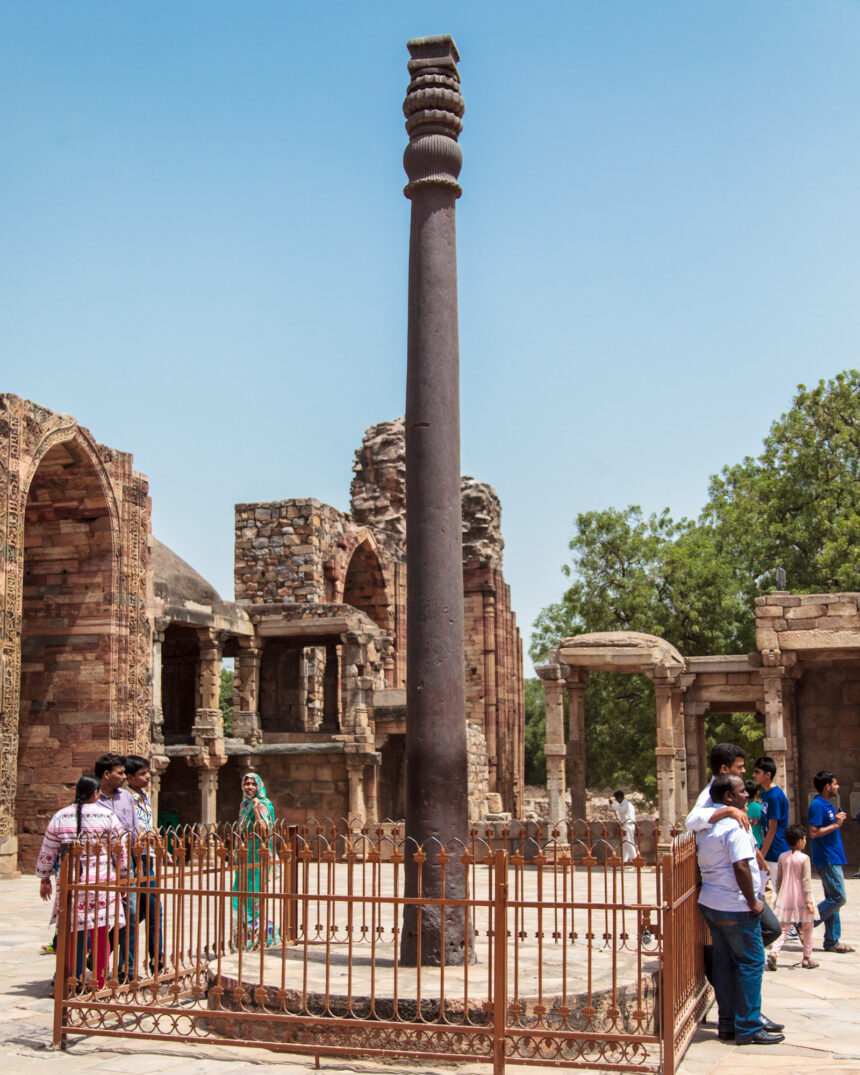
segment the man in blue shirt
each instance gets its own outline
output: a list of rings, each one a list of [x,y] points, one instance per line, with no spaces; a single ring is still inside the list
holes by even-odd
[[[840,909],[846,901],[843,868],[846,862],[840,830],[846,816],[843,811],[836,812],[831,801],[837,796],[840,787],[833,771],[821,770],[814,776],[813,781],[817,794],[809,805],[808,818],[812,849],[812,862],[816,867],[824,889],[825,899],[818,905],[819,917],[815,924],[825,924],[824,951],[843,953],[853,952],[854,948],[840,942],[841,930]]]
[[[761,810],[760,823],[763,835],[762,839],[761,852],[768,863],[772,881],[775,885],[776,865],[780,855],[790,849],[784,835],[789,821],[789,804],[784,792],[774,781],[776,773],[776,764],[771,757],[760,757],[754,762],[753,775],[755,782],[761,789]]]

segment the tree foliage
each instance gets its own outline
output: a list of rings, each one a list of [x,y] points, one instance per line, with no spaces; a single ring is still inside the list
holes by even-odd
[[[754,648],[754,598],[774,587],[776,567],[784,567],[792,592],[860,591],[860,373],[851,369],[809,391],[801,385],[789,411],[773,423],[759,456],[725,468],[709,482],[709,499],[698,520],[673,520],[668,509],[646,517],[638,506],[579,513],[570,546],[573,562],[562,569],[571,582],[560,601],[543,610],[535,622],[530,654],[539,663],[563,637],[598,631],[637,631],[663,637],[687,656],[746,652]],[[642,677],[592,674],[586,693],[586,766],[590,785],[627,784],[649,793],[655,788],[653,687]],[[753,714],[727,714],[710,720],[708,733],[757,748],[761,728]],[[535,748],[536,722],[526,752]]]
[[[788,588],[793,592],[857,591],[860,587],[860,372],[850,369],[808,391],[800,384],[791,409],[773,424],[758,458],[727,467],[710,481],[710,498],[702,518],[712,529],[723,554],[736,562],[740,574],[747,577],[750,597],[774,586],[776,567],[785,568]]]
[[[219,697],[219,707],[223,717],[225,735],[232,735],[233,711],[233,693],[234,671],[222,667]]]
[[[545,698],[541,682],[537,677],[524,679],[525,701],[525,784],[544,785],[546,781],[546,766],[544,750],[546,739],[546,727]]]

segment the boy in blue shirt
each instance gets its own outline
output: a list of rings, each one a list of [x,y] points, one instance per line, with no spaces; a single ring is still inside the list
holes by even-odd
[[[761,848],[762,854],[769,865],[771,880],[775,883],[776,866],[780,855],[790,849],[784,835],[789,819],[789,804],[784,792],[774,781],[776,773],[776,764],[771,757],[760,757],[754,762],[753,777],[761,792],[761,812],[760,823],[763,836]]]
[[[838,793],[839,785],[833,771],[821,770],[814,776],[813,781],[817,794],[810,804],[808,813],[809,829],[812,846],[812,862],[816,867],[824,889],[825,899],[818,906],[819,918],[814,925],[825,924],[824,951],[840,953],[851,953],[855,949],[840,942],[841,926],[839,909],[846,903],[843,868],[846,862],[840,829],[847,815],[842,811],[836,812],[831,801]]]

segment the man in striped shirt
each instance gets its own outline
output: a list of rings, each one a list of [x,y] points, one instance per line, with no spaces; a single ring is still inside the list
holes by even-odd
[[[131,978],[134,972],[137,935],[139,924],[145,921],[150,969],[153,974],[164,967],[163,952],[163,914],[159,897],[154,893],[146,894],[142,891],[132,893],[129,900],[128,953],[128,974]],[[151,802],[148,792],[151,777],[150,760],[137,755],[129,755],[125,760],[128,790],[134,802],[139,835],[145,838],[147,833],[157,834],[157,828],[154,822]],[[154,856],[144,851],[138,859],[135,855],[135,869],[139,861],[137,883],[142,889],[156,885]]]

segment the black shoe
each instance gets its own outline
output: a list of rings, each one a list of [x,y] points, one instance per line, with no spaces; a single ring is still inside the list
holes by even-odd
[[[779,1024],[770,1020],[766,1016],[762,1015],[760,1018],[760,1023],[763,1029],[770,1032],[781,1032],[784,1028],[784,1024]]]
[[[774,1045],[780,1043],[786,1039],[782,1033],[772,1033],[764,1029],[762,1029],[751,1036],[743,1039],[736,1039],[737,1045],[746,1045],[750,1044],[761,1045]]]
[[[736,1035],[735,1030],[718,1030],[718,1040],[723,1041],[735,1041]]]

